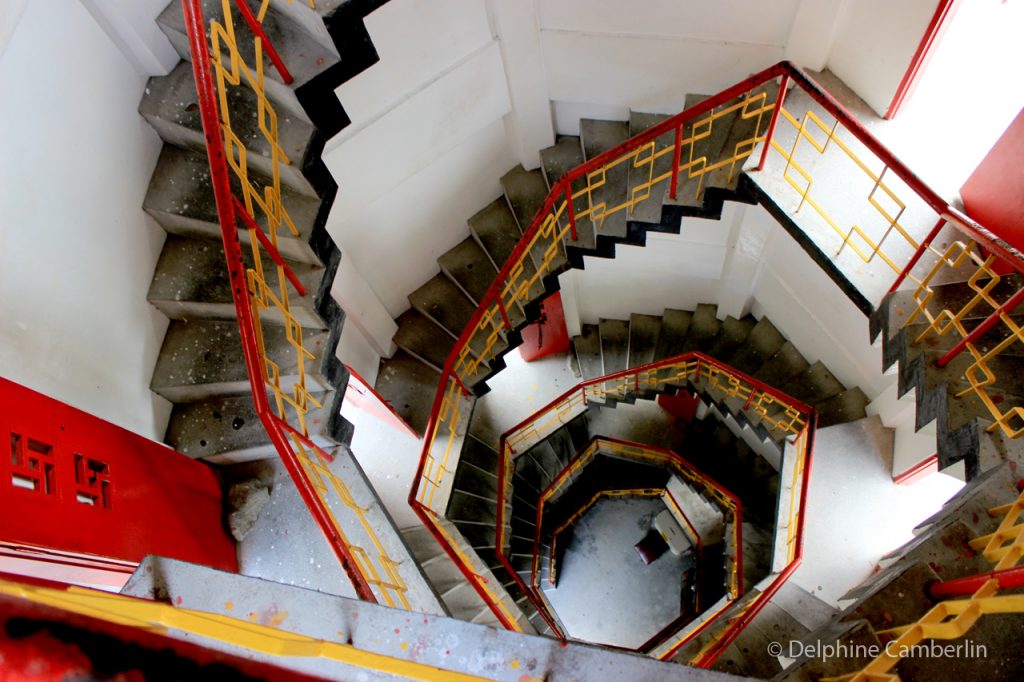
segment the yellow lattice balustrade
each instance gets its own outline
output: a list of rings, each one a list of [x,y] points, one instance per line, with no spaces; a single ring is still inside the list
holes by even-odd
[[[814,111],[807,110],[799,120],[783,106],[780,118],[788,123],[795,131],[793,142],[788,150],[775,139],[770,140],[771,148],[786,160],[782,175],[785,181],[799,195],[798,212],[806,205],[811,207],[841,239],[836,255],[840,254],[847,245],[864,263],[871,263],[877,255],[895,274],[903,271],[903,256],[888,253],[882,248],[894,231],[903,241],[901,252],[916,250],[920,244],[901,221],[907,205],[884,180],[889,168],[885,166],[877,173],[864,161],[844,138],[844,130],[837,121],[829,127]],[[833,146],[871,183],[864,199],[881,221],[881,226],[873,229],[855,224],[845,228],[841,226],[840,221],[824,204],[829,200],[817,196],[813,191],[815,177],[807,164],[797,159],[804,141],[822,157]]]
[[[913,649],[927,640],[955,640],[965,636],[981,617],[988,614],[1024,613],[1024,595],[998,595],[999,589],[998,581],[994,579],[988,581],[968,599],[943,601],[931,609],[914,624],[877,631],[879,638],[886,643],[882,649],[882,653],[860,671],[842,676],[823,678],[821,682],[898,682],[900,677],[891,670],[904,658],[913,655]]]
[[[1014,502],[988,510],[990,515],[1003,517],[996,531],[972,540],[968,543],[973,549],[981,551],[984,557],[995,565],[995,571],[1011,568],[1019,564],[1024,556],[1024,523],[1020,522],[1021,515],[1024,511],[1024,491]]]
[[[920,277],[909,276],[917,285],[913,292],[914,308],[903,325],[908,326],[922,320],[928,325],[914,337],[914,344],[925,342],[929,337],[942,337],[953,334],[958,340],[966,338],[983,319],[996,312],[1019,289],[1019,284],[1005,274],[1005,267],[994,255],[986,253],[975,241],[953,241],[940,251],[927,244],[929,261]],[[999,430],[1012,439],[1024,434],[1024,411],[1021,407],[1005,406],[1001,395],[992,395],[990,389],[998,380],[996,359],[1019,343],[1024,345],[1024,328],[1009,313],[1002,313],[995,328],[987,337],[998,341],[966,344],[966,349],[974,360],[963,368],[963,376],[969,386],[957,393],[956,397],[963,397],[973,393],[984,405],[993,418],[989,431]],[[959,303],[954,308],[936,295],[936,287],[952,281],[963,281],[969,296],[958,296]]]
[[[398,563],[391,559],[365,514],[366,510],[356,504],[346,484],[327,468],[332,458],[309,440],[307,414],[323,406],[312,394],[323,387],[313,385],[306,364],[316,359],[316,354],[305,342],[303,328],[292,309],[292,300],[309,295],[281,257],[277,247],[283,234],[294,238],[300,235],[282,199],[281,176],[283,167],[292,164],[278,138],[278,115],[265,90],[264,45],[259,35],[250,44],[240,45],[236,28],[237,17],[231,0],[221,0],[222,18],[209,22],[210,67],[213,72],[219,109],[218,115],[228,168],[235,178],[233,200],[236,218],[242,220],[252,253],[251,263],[244,272],[253,319],[252,326],[264,386],[294,454],[328,517],[332,531],[356,563],[359,572],[384,604],[408,609],[407,588],[398,571]],[[266,323],[282,326],[291,356],[274,361],[267,352],[264,327]],[[371,550],[350,541],[332,507],[332,502],[354,518]],[[257,179],[267,173],[250,174],[250,156],[256,154],[270,167],[269,180]],[[255,116],[260,140],[244,140],[236,131],[236,127],[252,128],[250,117]],[[231,102],[255,101],[254,111],[236,112]],[[282,382],[283,361],[297,378]],[[262,22],[269,4],[264,0],[255,16]],[[251,65],[242,53],[252,49]],[[245,121],[235,120],[239,116],[247,117]]]

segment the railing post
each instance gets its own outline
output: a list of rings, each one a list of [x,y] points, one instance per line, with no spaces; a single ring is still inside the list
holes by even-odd
[[[681,152],[683,128],[685,124],[681,123],[676,127],[674,141],[672,173],[670,184],[669,198],[674,201],[677,197],[679,166],[681,158]]]
[[[270,60],[280,75],[284,84],[289,85],[293,82],[293,78],[285,66],[279,55],[263,29],[262,25],[249,7],[246,0],[235,0],[235,4],[243,18],[254,34],[260,41]]]
[[[945,218],[940,216],[938,221],[922,242],[912,257],[903,269],[886,294],[886,296],[896,291],[919,261],[927,249],[937,236],[942,227],[946,224]],[[879,306],[883,303],[880,300]]]
[[[577,241],[577,229],[575,213],[571,188],[571,183],[567,180],[565,180],[565,189],[567,205],[567,209],[569,218],[571,233],[571,237],[573,241]]]
[[[761,156],[756,170],[759,171],[763,170],[766,163],[767,155],[776,127],[777,123],[784,101],[790,78],[788,74],[784,74],[781,79],[780,88],[773,109],[764,141]]]
[[[965,349],[968,344],[972,344],[996,325],[1001,319],[1003,315],[1013,310],[1024,301],[1024,288],[1022,288],[996,309],[988,318],[978,325],[965,337],[935,363],[940,368],[944,368]]]
[[[502,298],[501,298],[500,293],[496,298],[500,314],[504,325],[507,330],[511,330],[512,326],[509,319],[505,305]]]

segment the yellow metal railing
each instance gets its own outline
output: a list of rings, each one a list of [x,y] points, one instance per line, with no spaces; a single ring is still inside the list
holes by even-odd
[[[846,675],[822,678],[822,682],[899,682],[899,676],[891,671],[903,658],[915,656],[914,649],[927,640],[952,640],[962,638],[982,616],[991,614],[1024,613],[1024,595],[999,595],[999,581],[993,578],[984,584],[970,598],[944,601],[933,607],[917,621],[909,625],[877,631],[879,638],[886,643],[877,657],[860,671]]]
[[[281,239],[300,236],[282,196],[282,172],[293,164],[279,141],[277,112],[267,93],[264,56],[272,62],[286,83],[292,79],[259,26],[269,3],[264,0],[255,16],[245,2],[221,1],[221,16],[205,22],[199,0],[183,1],[214,189],[243,348],[257,412],[303,498],[362,598],[408,609],[407,588],[393,560],[344,481],[329,469],[333,457],[310,440],[308,413],[323,406],[314,394],[332,388],[309,372],[307,365],[325,351],[310,346],[292,304],[312,296],[278,251]],[[283,328],[287,349],[273,348],[273,358],[266,342],[269,328]],[[253,34],[252,42],[240,43],[238,27],[244,22]],[[240,127],[251,128],[253,115],[259,134],[251,139],[236,132]],[[255,101],[254,110],[236,111],[233,101]],[[249,266],[242,255],[243,239],[250,248]],[[260,159],[261,173],[250,172],[252,160]],[[339,516],[354,519],[347,533]]]

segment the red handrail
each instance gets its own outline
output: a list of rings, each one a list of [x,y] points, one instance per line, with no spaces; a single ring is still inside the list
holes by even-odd
[[[296,487],[352,583],[359,598],[371,602],[377,602],[372,589],[359,569],[356,561],[335,531],[328,512],[308,481],[282,427],[283,422],[271,411],[265,388],[254,316],[249,298],[232,188],[218,110],[218,100],[211,72],[211,61],[206,39],[206,26],[200,0],[182,0],[200,111],[229,278],[255,410]]]

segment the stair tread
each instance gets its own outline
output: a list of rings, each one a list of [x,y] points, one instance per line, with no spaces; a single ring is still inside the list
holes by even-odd
[[[164,145],[151,178],[142,206],[166,231],[183,236],[221,240],[221,229],[210,177],[209,164],[204,154]],[[320,217],[322,201],[281,186],[281,200],[300,236],[293,236],[284,225],[278,228],[278,248],[283,257],[309,263],[319,262],[307,243]],[[250,170],[250,176],[258,186],[268,186],[272,181]],[[267,219],[257,210],[256,221],[266,231]],[[239,235],[244,244],[249,242],[248,230],[240,230]],[[237,187],[237,180],[233,180],[233,185]]]
[[[554,145],[540,151],[541,167],[546,181],[549,188],[571,170],[584,163],[584,157],[579,136],[558,136]]]
[[[481,469],[497,475],[498,461],[498,455],[497,451],[476,437],[468,433],[464,442],[460,461],[465,461]]]
[[[782,386],[794,376],[807,370],[811,364],[799,352],[791,342],[786,341],[775,354],[770,357],[752,376],[771,386]]]
[[[164,243],[146,299],[172,319],[195,318],[235,318],[236,312],[223,247],[220,242],[191,239],[169,235]],[[309,294],[300,297],[289,282],[289,299],[291,312],[302,326],[313,328],[325,326],[316,312],[315,295],[319,288],[323,269],[313,265],[286,261]],[[278,285],[275,263],[262,251],[263,267],[269,285],[277,289]],[[283,317],[273,305],[261,312],[261,318],[283,323]],[[247,269],[253,267],[252,249],[242,249],[243,261]]]
[[[174,405],[164,439],[173,449],[195,459],[201,459],[217,464],[238,463],[278,456],[256,411],[251,395],[217,396],[203,400]],[[312,398],[321,404],[320,408],[312,407],[305,417],[306,427],[311,441],[323,447],[350,442],[351,426],[340,414],[342,392],[331,391],[326,393],[313,393]]]
[[[468,222],[472,234],[491,259],[496,268],[501,269],[512,254],[522,235],[508,202],[502,197],[492,202],[472,216]],[[524,258],[521,262],[524,277],[531,278],[537,273],[532,258]],[[539,279],[531,288],[529,294],[532,301],[544,296],[545,291]]]
[[[398,329],[393,339],[397,346],[440,372],[443,368],[449,353],[456,343],[456,339],[452,334],[423,315],[412,307],[397,318]]]
[[[629,139],[629,123],[624,121],[604,121],[592,119],[580,119],[580,135],[585,157],[588,161]],[[603,202],[605,212],[625,202],[628,182],[628,164],[620,163],[603,174],[603,185],[592,190],[592,201],[595,206]],[[624,238],[627,234],[627,210],[620,210],[602,217],[603,211],[595,211],[595,231],[597,235]],[[595,176],[592,181],[592,185],[602,180]]]
[[[771,322],[767,317],[763,317],[750,331],[742,347],[733,356],[731,363],[735,368],[749,375],[756,371],[770,358],[780,350],[786,339]]]
[[[655,352],[655,361],[677,356],[684,352],[686,339],[692,319],[693,312],[675,309],[665,309],[662,316],[661,328]]]
[[[672,168],[673,153],[663,151],[675,145],[675,132],[671,131],[655,138],[653,150],[646,149],[638,153],[633,162],[629,164],[629,198],[638,200],[630,211],[630,220],[659,224],[662,218],[662,206],[670,188],[670,177],[655,184],[644,187],[660,176],[670,172]],[[631,138],[671,117],[666,114],[649,113],[630,111],[629,130]],[[659,154],[653,161],[653,169],[648,159]],[[646,199],[639,199],[646,195]]]
[[[539,170],[527,171],[521,166],[517,166],[502,176],[501,183],[507,199],[521,231],[525,234],[529,229],[533,220],[545,201],[548,191],[543,175]],[[545,278],[561,267],[567,260],[563,243],[559,241],[555,243],[538,238],[531,250],[531,256],[537,269],[543,272]]]
[[[629,322],[624,320],[608,319],[602,319],[599,323],[599,332],[602,361],[602,374],[610,374],[627,369],[627,360],[629,341]]]
[[[603,376],[599,327],[595,325],[583,324],[581,330],[581,334],[572,339],[574,349],[579,362],[583,380],[588,380]]]
[[[459,337],[475,312],[475,306],[450,279],[439,273],[409,295],[408,299],[415,309],[454,336]]]
[[[261,21],[261,26],[268,39],[275,47],[294,80],[290,87],[297,89],[312,80],[326,68],[339,60],[337,53],[323,45],[297,23],[270,7]],[[179,3],[171,3],[157,18],[157,23],[168,37],[183,60],[191,59],[186,35],[183,45],[182,38],[187,30],[183,8]],[[233,13],[232,27],[240,53],[246,64],[255,64],[255,41],[253,32],[237,13]],[[203,13],[208,22],[216,18],[223,22],[222,3],[218,0],[202,0]],[[283,84],[283,78],[264,51],[263,62],[264,79]],[[226,49],[224,59],[228,58]]]
[[[732,358],[744,344],[756,323],[753,318],[747,317],[737,319],[729,315],[721,324],[716,338],[708,351],[709,355],[730,365]]]
[[[817,428],[822,428],[836,424],[846,423],[867,417],[866,408],[871,401],[858,386],[846,390],[830,398],[817,402],[813,406],[818,414]]]
[[[792,378],[780,387],[781,391],[803,402],[812,404],[820,402],[844,392],[845,388],[822,362],[816,361],[804,372]]]
[[[188,61],[180,61],[168,75],[150,78],[138,111],[150,123],[165,142],[205,154],[205,141],[192,67]],[[257,97],[249,87],[228,87],[226,95],[232,115],[232,129],[239,139],[245,141],[249,168],[271,176],[275,159],[273,146],[259,126],[259,106]],[[315,128],[307,121],[279,111],[277,118],[277,141],[279,148],[291,163],[279,165],[283,183],[306,195],[316,196],[312,186],[302,173],[308,158],[317,155],[320,144]]]
[[[484,298],[489,288],[497,275],[497,270],[482,247],[472,237],[468,237],[437,259],[442,271],[458,285],[474,304],[479,304]]]
[[[429,418],[434,396],[440,381],[440,373],[402,350],[398,350],[391,358],[382,359],[375,386],[376,390],[381,396],[399,415],[406,423],[418,433],[424,434]]]
[[[628,358],[627,363],[628,367],[633,368],[653,362],[662,322],[661,317],[655,315],[631,314],[629,322]]]
[[[243,394],[251,390],[237,322],[216,320],[173,320],[168,328],[154,369],[151,384],[151,389],[173,402],[185,402],[207,398],[217,395]],[[287,332],[284,326],[265,325],[262,331],[264,344],[270,360],[277,364],[283,390],[289,391],[298,378],[298,366],[294,350],[287,340]],[[330,334],[317,330],[306,330],[303,336],[303,345],[317,356],[318,360],[306,362],[306,373],[308,390],[315,390],[318,384],[322,390],[329,388],[319,370]]]
[[[707,352],[712,346],[721,327],[721,322],[716,318],[717,306],[710,304],[698,304],[692,316],[684,346],[684,352],[696,351]]]

